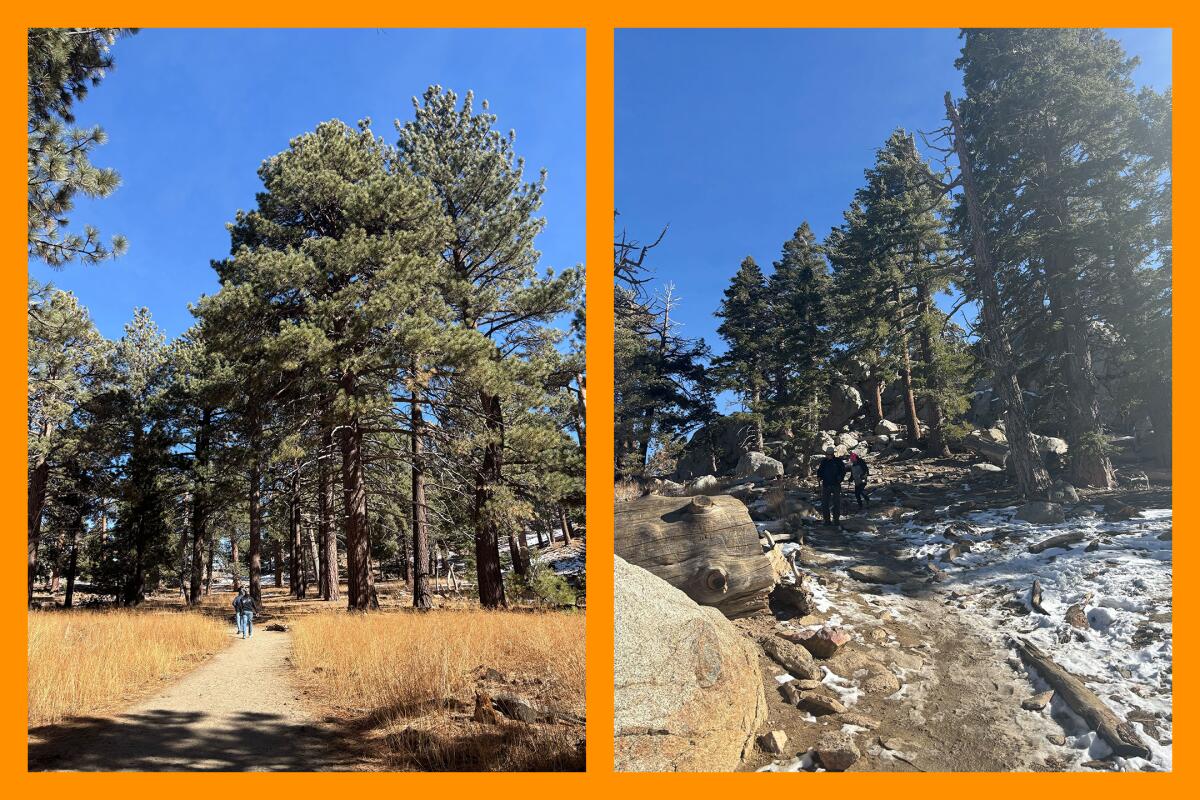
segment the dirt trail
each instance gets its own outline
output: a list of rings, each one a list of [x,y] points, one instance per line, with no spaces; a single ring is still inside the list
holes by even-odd
[[[290,633],[259,630],[249,639],[232,642],[231,646],[156,696],[116,716],[105,718],[77,718],[30,732],[29,770],[86,771],[320,771],[354,769],[337,747],[333,733],[307,712],[290,682],[288,660],[291,647]]]

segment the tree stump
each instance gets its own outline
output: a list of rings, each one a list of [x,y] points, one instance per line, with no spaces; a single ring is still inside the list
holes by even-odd
[[[763,552],[758,532],[743,503],[731,496],[699,496],[688,498],[670,498],[651,495],[617,505],[615,516],[615,552],[622,558],[651,572],[682,591],[698,603],[715,607],[728,617],[736,618],[767,609],[769,593],[775,583],[775,575],[768,557]]]

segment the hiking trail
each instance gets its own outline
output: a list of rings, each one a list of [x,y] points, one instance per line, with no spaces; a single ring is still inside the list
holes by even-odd
[[[30,732],[29,769],[33,771],[326,771],[354,768],[335,742],[335,734],[305,709],[290,679],[291,634],[267,630],[263,627],[247,640],[237,639],[228,647],[154,696],[112,716],[74,718]]]

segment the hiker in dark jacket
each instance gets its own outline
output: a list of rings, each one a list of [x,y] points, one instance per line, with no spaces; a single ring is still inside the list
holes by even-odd
[[[841,486],[847,471],[845,463],[837,456],[834,448],[830,447],[825,450],[825,457],[820,463],[817,469],[817,475],[821,483],[821,508],[824,524],[829,525],[832,517],[832,523],[840,527]]]
[[[244,640],[252,635],[252,623],[255,609],[254,601],[247,588],[243,587],[240,594],[236,597],[233,603],[237,620],[238,632]]]
[[[857,453],[852,452],[849,457],[850,464],[849,469],[854,488],[854,493],[858,506],[861,510],[869,499],[866,485],[869,472],[869,467],[866,461]]]

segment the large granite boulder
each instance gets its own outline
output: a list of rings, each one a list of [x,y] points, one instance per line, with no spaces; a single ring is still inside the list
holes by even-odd
[[[767,479],[779,477],[784,474],[784,467],[783,463],[761,452],[753,451],[743,455],[739,461],[735,470],[735,478],[758,478]]]
[[[614,765],[617,771],[733,771],[753,745],[756,730],[767,720],[767,708],[756,649],[717,609],[699,606],[684,593],[644,569],[628,563],[615,556]]]
[[[842,384],[834,384],[829,390],[829,409],[821,424],[822,429],[828,429],[837,430],[857,416],[863,408],[863,398],[858,389],[853,386]]]

